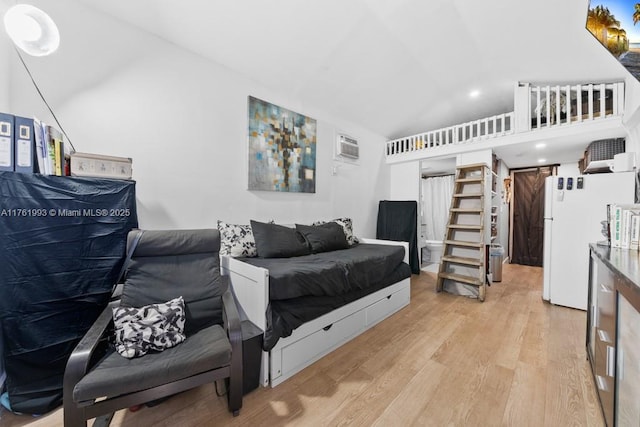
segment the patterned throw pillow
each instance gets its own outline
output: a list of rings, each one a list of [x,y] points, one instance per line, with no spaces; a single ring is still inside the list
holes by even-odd
[[[129,359],[145,355],[151,350],[160,351],[170,348],[184,341],[185,310],[183,298],[181,296],[164,303],[148,305],[140,308],[126,307],[113,307],[113,316],[115,328],[116,350],[124,357]]]
[[[353,232],[352,222],[351,218],[343,217],[345,218],[339,218],[329,221],[316,221],[311,225],[319,225],[324,224],[328,222],[334,222],[342,226],[344,232],[348,243],[351,246],[359,243],[357,238]]]
[[[228,255],[232,257],[257,257],[257,250],[255,241],[252,230],[250,225],[242,225],[228,224],[222,221],[218,220],[217,224],[221,237],[221,242],[220,255]]]

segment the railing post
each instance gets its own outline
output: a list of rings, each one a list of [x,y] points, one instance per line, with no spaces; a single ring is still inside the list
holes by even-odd
[[[514,109],[517,120],[514,127],[515,132],[523,132],[531,130],[531,89],[529,83],[522,83],[516,82],[514,90]]]
[[[576,87],[577,99],[577,117],[579,123],[583,120],[582,101],[582,94],[583,92],[582,85],[578,84]]]
[[[624,87],[624,83],[615,83],[614,86],[614,91],[617,95],[614,98],[614,111],[617,111],[617,115],[622,115],[624,112],[624,103],[625,101],[624,96],[625,92]],[[617,109],[615,108],[617,103]]]

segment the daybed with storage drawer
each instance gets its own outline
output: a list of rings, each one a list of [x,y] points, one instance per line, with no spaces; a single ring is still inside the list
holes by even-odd
[[[345,248],[287,257],[263,257],[260,248],[260,238],[256,235],[259,256],[240,258],[221,256],[221,267],[223,274],[228,275],[240,308],[241,318],[249,320],[265,331],[261,372],[261,384],[275,386],[410,303],[410,268],[408,264],[408,243],[402,242],[364,239]],[[257,225],[251,221],[255,233]],[[307,234],[311,239],[315,236]]]

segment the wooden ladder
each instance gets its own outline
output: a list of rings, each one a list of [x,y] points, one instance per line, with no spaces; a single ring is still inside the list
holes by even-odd
[[[485,217],[485,178],[487,165],[482,164],[474,164],[457,167],[456,177],[444,243],[444,250],[440,264],[436,286],[438,292],[442,291],[446,280],[457,282],[478,287],[478,297],[480,301],[484,301],[486,292],[486,266],[485,229],[484,225]]]

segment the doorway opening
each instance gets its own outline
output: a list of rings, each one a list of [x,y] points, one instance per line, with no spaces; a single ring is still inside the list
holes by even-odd
[[[513,192],[510,216],[510,255],[511,263],[532,266],[542,267],[543,263],[544,221],[545,179],[556,173],[556,166],[545,166],[540,167],[511,170],[511,179]]]

